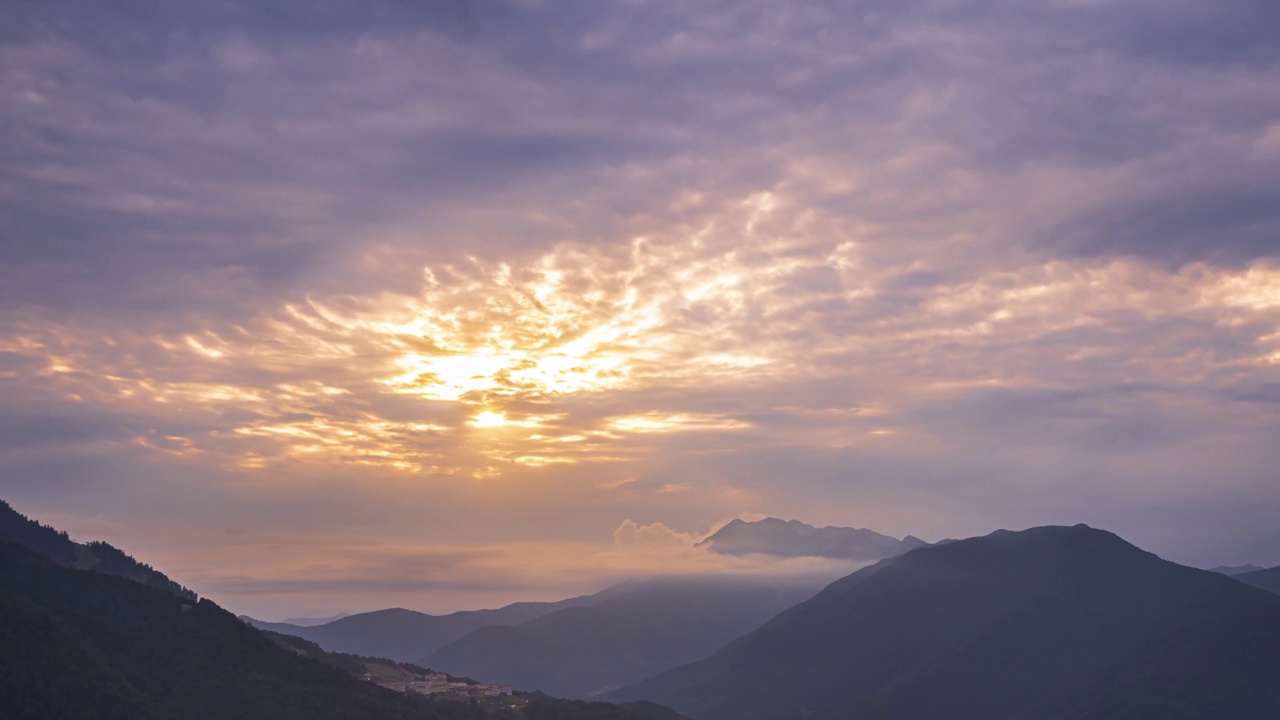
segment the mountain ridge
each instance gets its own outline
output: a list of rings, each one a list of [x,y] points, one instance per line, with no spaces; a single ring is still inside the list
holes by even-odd
[[[1280,566],[1248,572],[1235,575],[1233,579],[1280,596]]]
[[[763,623],[782,610],[813,595],[819,583],[735,578],[657,578],[613,588],[612,595],[593,605],[565,608],[512,627],[485,626],[418,660],[417,664],[444,667],[477,678],[502,678],[504,682],[565,697],[591,697],[663,670],[710,654],[733,639]]]
[[[1045,720],[1121,717],[1265,718],[1280,714],[1280,600],[1225,576],[1164,561],[1108,532],[1081,525],[995,532],[987,536],[911,550],[842,578],[709,658],[674,669],[607,696],[611,700],[645,697],[701,720],[779,720],[860,717],[911,720],[946,717],[956,720],[1027,717]]]
[[[0,541],[0,574],[7,578],[0,592],[0,708],[0,717],[128,719],[182,717],[213,720],[245,717],[344,719],[370,713],[392,720],[458,717],[466,715],[416,707],[397,695],[362,682],[337,669],[294,657],[207,599],[192,605],[166,591],[122,577],[64,567],[17,543]]]
[[[600,593],[575,597],[553,602],[518,602],[494,609],[470,610],[441,615],[432,615],[404,608],[391,608],[349,615],[320,625],[308,626],[260,621],[246,615],[240,616],[242,620],[257,628],[299,637],[316,643],[328,651],[375,657],[386,657],[402,662],[415,661],[483,626],[490,625],[516,625],[564,608],[592,604],[607,596],[609,589]]]
[[[1246,573],[1253,572],[1265,569],[1259,566],[1248,564],[1234,566],[1222,565],[1210,569],[1211,572],[1216,572],[1230,576],[1234,576]]]
[[[686,720],[672,710],[647,702],[624,704],[570,702],[539,695],[526,696],[521,707],[481,707],[468,703],[437,701],[416,693],[398,693],[357,678],[358,664],[378,658],[338,657],[296,638],[275,637],[251,627],[207,599],[192,601],[167,587],[93,569],[68,566],[23,543],[0,538],[0,666],[0,718],[52,720],[243,720],[247,718],[338,720],[373,717],[390,720]],[[68,559],[78,546],[63,533],[22,517],[25,537]]]
[[[72,540],[67,533],[43,524],[20,513],[4,500],[0,500],[0,540],[10,541],[26,547],[57,564],[76,569],[91,570],[132,580],[169,592],[194,604],[199,596],[193,591],[168,578],[165,574],[135,559],[116,547],[100,540],[83,543]]]
[[[723,554],[740,555],[757,553],[785,557],[801,557],[805,556],[861,560],[877,560],[895,555],[926,544],[923,540],[909,535],[900,540],[868,529],[830,526],[818,528],[799,521],[770,517],[757,521],[732,520],[695,546]]]

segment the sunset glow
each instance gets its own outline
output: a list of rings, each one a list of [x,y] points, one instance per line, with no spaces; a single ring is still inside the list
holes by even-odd
[[[474,427],[481,428],[493,428],[506,426],[507,422],[505,416],[501,413],[489,411],[484,411],[475,416],[471,423]]]
[[[282,21],[243,3],[144,13],[99,2],[79,21],[34,2],[0,32],[0,112],[7,137],[0,206],[0,484],[4,497],[75,532],[101,532],[213,596],[271,616],[391,605],[452,609],[593,590],[600,576],[696,568],[699,572],[798,571],[795,564],[707,557],[692,544],[731,518],[771,515],[933,540],[1047,522],[1091,522],[1183,563],[1280,562],[1280,444],[1280,75],[1270,36],[1253,47],[1244,18],[1204,30],[1200,10],[1143,3],[1058,2],[971,11],[932,1],[914,10],[804,3],[470,3],[466,20],[431,3],[363,6]]]

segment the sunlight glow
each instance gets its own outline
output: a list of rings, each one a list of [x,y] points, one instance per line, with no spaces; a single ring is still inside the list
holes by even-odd
[[[712,249],[715,227],[693,229],[687,238],[636,237],[626,252],[608,256],[586,247],[563,245],[524,265],[481,262],[424,270],[426,281],[412,293],[307,297],[251,324],[215,326],[177,335],[132,335],[22,323],[0,339],[0,351],[31,358],[39,379],[75,402],[106,403],[164,415],[180,427],[198,427],[211,416],[235,419],[205,432],[147,434],[133,444],[170,457],[203,452],[241,468],[273,468],[287,462],[348,464],[487,479],[524,468],[635,461],[645,443],[661,444],[665,435],[748,431],[754,424],[736,416],[733,403],[716,415],[668,401],[691,389],[719,392],[775,386],[792,378],[853,378],[871,391],[855,414],[836,406],[815,413],[787,399],[773,409],[835,422],[830,431],[787,440],[831,448],[846,442],[852,431],[878,436],[912,433],[912,427],[890,425],[902,404],[942,394],[1044,385],[1037,372],[994,372],[988,352],[1026,352],[1041,338],[1074,331],[1090,338],[1046,362],[1055,383],[1115,356],[1119,347],[1104,329],[1191,313],[1254,338],[1231,366],[1274,368],[1280,358],[1280,270],[1263,262],[1235,272],[1194,264],[1175,272],[1158,272],[1132,261],[1039,263],[921,289],[912,311],[865,323],[863,303],[878,296],[884,279],[865,269],[852,242],[819,254],[777,237],[758,238],[744,251],[741,226],[729,226],[734,243]],[[1131,361],[1189,382],[1214,369],[1214,355],[1183,353],[1181,335],[1169,334],[1166,347]],[[839,280],[808,289],[809,278],[829,276]],[[1015,367],[1034,367],[1034,357],[1019,356]],[[1179,359],[1156,367],[1158,351]],[[860,424],[872,415],[883,416],[873,427]]]
[[[620,432],[639,433],[658,433],[685,430],[733,430],[751,428],[750,423],[713,415],[673,414],[666,415],[655,413],[644,414],[614,418],[608,422],[609,428]]]
[[[480,428],[494,428],[503,427],[508,424],[505,414],[500,412],[484,411],[475,416],[470,423],[473,427]]]
[[[1207,305],[1225,305],[1248,308],[1254,310],[1267,310],[1280,307],[1280,270],[1258,264],[1241,273],[1225,275],[1208,285],[1203,292],[1203,303]]]
[[[397,423],[363,416],[355,421],[316,418],[297,422],[262,422],[238,428],[226,440],[245,439],[271,440],[280,443],[283,457],[313,461],[371,466],[418,472],[427,471],[448,474],[455,470],[436,465],[442,454],[430,449],[432,438],[448,430],[445,426],[422,422]],[[271,458],[260,453],[241,451],[238,455],[240,467],[265,467]]]

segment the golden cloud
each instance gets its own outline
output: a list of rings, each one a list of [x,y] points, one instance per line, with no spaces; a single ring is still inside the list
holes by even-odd
[[[1097,362],[1122,356],[1127,374],[1195,383],[1223,364],[1273,367],[1280,359],[1280,270],[1261,262],[1237,271],[1192,264],[1172,273],[1131,261],[1058,261],[1009,267],[922,288],[892,312],[874,312],[875,303],[893,294],[893,279],[910,268],[869,264],[856,227],[815,216],[782,190],[748,196],[724,215],[677,234],[639,237],[612,251],[564,243],[522,266],[473,258],[466,264],[426,268],[418,294],[312,297],[239,323],[216,322],[175,334],[23,323],[1,349],[40,361],[39,386],[74,402],[119,408],[210,429],[140,438],[137,445],[171,455],[203,453],[240,468],[322,463],[374,467],[392,471],[490,478],[514,470],[588,464],[625,464],[647,457],[646,444],[686,434],[750,436],[755,441],[838,447],[864,437],[911,433],[895,416],[924,397],[979,388],[1061,386],[1084,381]],[[1131,347],[1112,328],[1158,324],[1176,316],[1215,326],[1255,328],[1255,355],[1222,359],[1185,352],[1182,338],[1166,334],[1145,347]],[[686,404],[697,393],[761,392],[796,380],[860,388],[861,407],[804,407],[774,396],[766,406],[712,411]],[[1044,349],[1042,341],[1071,331],[1098,330],[1063,351]],[[794,419],[764,428],[756,418],[760,413]]]

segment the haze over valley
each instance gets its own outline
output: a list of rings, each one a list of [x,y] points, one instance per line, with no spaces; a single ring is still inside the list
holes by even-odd
[[[264,623],[232,615],[108,544],[82,544],[3,505],[0,509],[0,564],[9,580],[0,592],[0,629],[11,643],[2,665],[12,692],[0,710],[16,717],[73,717],[84,708],[105,706],[122,717],[163,717],[195,706],[215,718],[248,706],[277,715],[342,716],[361,708],[380,717],[588,717],[679,719],[878,717],[908,718],[1077,717],[1267,717],[1280,709],[1280,589],[1270,582],[1280,568],[1231,574],[1175,565],[1089,526],[1045,527],[921,546],[892,555],[822,587],[792,578],[659,578],[625,583],[590,596],[437,617],[398,608],[350,616],[313,626]],[[815,527],[768,518],[736,529],[730,536],[781,540],[780,552],[795,552],[795,537],[812,538]],[[67,661],[95,680],[73,699],[52,693],[45,680]],[[876,539],[857,529],[828,528],[819,535]],[[185,644],[182,664],[156,664],[176,651]],[[618,704],[556,701],[549,697],[606,699]],[[41,626],[64,628],[40,640]]]

